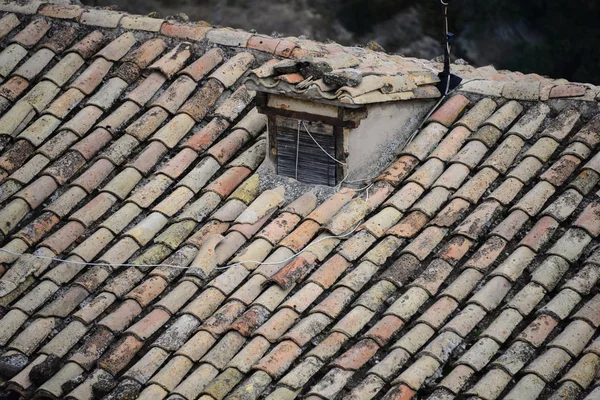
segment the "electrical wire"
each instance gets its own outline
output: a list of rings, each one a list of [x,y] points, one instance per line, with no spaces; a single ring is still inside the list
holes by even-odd
[[[44,256],[28,253],[22,253],[16,252],[2,248],[0,248],[0,251],[9,254],[20,257],[20,256],[27,255],[40,259],[44,259],[59,262],[87,266],[127,267],[165,267],[186,270],[194,267],[169,264],[134,264],[128,263],[118,264],[91,262],[83,262],[64,259],[53,257]],[[298,252],[293,254],[293,255],[277,262],[266,262],[251,260],[230,264],[220,267],[216,267],[217,270],[227,269],[231,267],[248,263],[253,263],[257,265],[276,265],[290,261],[297,257],[308,249],[326,240],[333,239],[341,239],[349,236],[357,230],[361,224],[360,222],[349,232],[339,235],[333,235],[322,238],[308,245]]]

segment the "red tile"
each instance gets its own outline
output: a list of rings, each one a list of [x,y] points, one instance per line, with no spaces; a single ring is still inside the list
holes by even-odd
[[[114,169],[114,165],[109,161],[105,159],[99,159],[89,168],[81,175],[73,181],[73,184],[79,186],[83,189],[88,193],[90,193],[94,190],[100,186],[100,185],[108,176]]]
[[[185,24],[167,21],[161,25],[161,34],[170,37],[180,39],[196,41],[200,41],[205,37],[207,32],[212,29],[212,27],[199,24],[194,25],[190,24]]]
[[[91,32],[81,40],[71,47],[69,50],[80,54],[83,58],[88,59],[98,51],[102,46],[105,41],[103,34],[99,31],[96,30]]]
[[[409,214],[405,217],[397,224],[388,230],[387,233],[401,238],[410,238],[416,235],[425,225],[428,221],[428,217],[423,213],[419,211],[414,211]]]
[[[220,335],[229,329],[231,325],[242,313],[245,309],[245,305],[238,301],[229,301],[215,312],[212,316],[205,321],[201,328],[215,335]]]
[[[306,220],[291,233],[280,242],[280,245],[287,247],[293,251],[298,252],[304,248],[308,243],[316,234],[320,228],[320,225],[314,221]]]
[[[190,137],[183,145],[183,147],[189,147],[197,151],[203,151],[210,147],[214,142],[229,126],[229,122],[220,118],[214,118],[197,133]]]
[[[416,397],[416,392],[408,386],[403,384],[395,386],[387,392],[385,396],[382,400],[410,400]]]
[[[287,340],[280,343],[270,352],[259,361],[253,368],[264,371],[272,377],[279,377],[290,367],[294,360],[300,356],[302,350],[296,344],[289,340]]]
[[[560,224],[550,216],[544,216],[538,220],[538,221],[522,240],[519,244],[526,246],[537,252],[541,249],[541,247],[549,241]]]
[[[19,76],[14,76],[10,78],[0,86],[0,95],[6,98],[11,101],[14,101],[18,97],[26,90],[30,83],[25,79]]]
[[[455,95],[444,103],[430,118],[430,120],[438,122],[447,127],[450,127],[462,112],[467,105],[469,104],[469,100],[465,96],[461,95]]]
[[[600,233],[600,203],[596,201],[589,204],[586,207],[583,211],[579,216],[573,225],[581,228],[585,230],[594,237],[597,237]]]
[[[43,241],[41,245],[47,247],[51,249],[58,254],[63,252],[67,248],[84,233],[85,227],[81,223],[74,221],[70,221],[47,239]]]
[[[276,50],[281,41],[281,39],[271,37],[264,35],[254,35],[249,39],[247,43],[247,47],[249,48],[266,52],[273,54]]]
[[[238,185],[250,175],[253,172],[247,168],[243,167],[234,167],[228,169],[220,176],[206,187],[206,191],[212,191],[224,198],[228,196],[236,189]]]
[[[131,333],[143,340],[147,339],[165,324],[169,320],[170,316],[167,312],[160,308],[156,308],[147,315],[137,322],[126,331]]]
[[[306,275],[314,268],[316,261],[316,257],[310,253],[304,253],[288,263],[270,278],[269,281],[275,283],[284,289],[289,289],[294,284],[303,280]]]
[[[404,323],[401,319],[394,315],[386,315],[368,330],[364,335],[376,341],[380,346],[384,346],[391,338],[395,334],[403,327]]]
[[[36,243],[44,237],[54,226],[60,222],[60,218],[53,213],[49,212],[45,212],[25,227],[20,230],[16,235],[30,245],[32,245]]]
[[[143,346],[143,342],[130,335],[127,335],[117,343],[115,347],[111,348],[102,358],[98,364],[102,368],[114,375],[116,375],[125,368]]]
[[[218,65],[223,61],[223,51],[219,48],[213,48],[208,51],[195,61],[179,73],[186,74],[193,78],[194,80],[199,81],[203,78]]]
[[[382,173],[376,180],[382,180],[386,181],[395,186],[399,185],[411,172],[418,163],[418,159],[412,156],[405,155],[402,156]]]
[[[491,237],[468,259],[464,265],[464,268],[473,268],[480,271],[485,271],[494,264],[497,258],[501,255],[505,248],[507,243],[505,240],[499,237]]]
[[[294,85],[299,83],[305,80],[305,79],[301,74],[297,73],[292,73],[288,74],[282,75],[276,77],[277,80],[283,81],[289,84]]]
[[[544,314],[540,315],[524,329],[517,338],[528,342],[532,344],[537,347],[541,345],[546,339],[551,332],[558,324],[557,320],[552,317],[548,315]]]
[[[371,359],[379,349],[378,345],[375,341],[368,339],[363,339],[352,347],[331,363],[332,366],[341,368],[345,370],[355,370],[359,369]]]
[[[452,238],[440,251],[438,255],[442,259],[452,265],[456,264],[469,250],[474,242],[460,235]]]
[[[559,85],[553,87],[550,92],[550,98],[579,97],[585,95],[586,91],[586,87],[582,85],[563,84]]]
[[[261,306],[253,306],[243,314],[235,320],[231,326],[231,330],[235,330],[242,335],[248,337],[260,326],[269,318],[270,314],[269,310]]]
[[[351,264],[339,254],[336,254],[330,258],[309,277],[308,282],[314,282],[327,289],[332,286],[335,282],[346,270]]]
[[[91,134],[87,135],[81,140],[73,146],[71,148],[78,151],[86,160],[89,160],[95,156],[105,145],[109,143],[112,139],[110,132],[105,129],[97,128]]]

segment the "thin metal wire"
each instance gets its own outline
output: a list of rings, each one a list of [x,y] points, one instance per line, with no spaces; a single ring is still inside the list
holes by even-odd
[[[296,150],[295,169],[295,179],[298,180],[298,165],[299,155],[300,135],[300,128],[301,122],[299,119],[298,122],[297,139],[296,146]]]
[[[21,253],[1,248],[0,251],[11,255],[18,256],[29,255],[36,258],[79,265],[90,266],[124,267],[166,267],[186,270],[194,267],[168,264],[132,264],[128,263],[120,264],[101,263],[93,262],[83,262],[38,255],[27,253]],[[349,236],[355,232],[362,223],[359,223],[350,231],[341,235],[333,235],[322,238],[308,245],[300,251],[285,259],[277,262],[265,262],[254,260],[239,262],[220,267],[216,267],[217,270],[223,270],[238,265],[243,265],[246,263],[253,263],[257,265],[275,265],[287,262],[297,257],[308,249],[326,240],[333,239],[341,239]]]
[[[334,161],[341,165],[346,165],[348,164],[343,162],[339,160],[338,160],[329,154],[316,140],[309,131],[304,121],[301,121],[307,133],[319,148],[330,158]]]

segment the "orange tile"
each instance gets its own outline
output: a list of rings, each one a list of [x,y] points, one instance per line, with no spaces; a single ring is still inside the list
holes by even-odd
[[[17,193],[15,196],[24,199],[33,210],[42,204],[58,187],[55,180],[48,176],[42,176]]]
[[[209,79],[204,85],[197,90],[185,103],[181,108],[180,111],[188,114],[197,122],[201,121],[219,98],[224,89],[222,85],[216,79]]]
[[[386,315],[373,325],[365,334],[365,336],[372,339],[377,342],[380,346],[384,346],[391,338],[395,334],[403,327],[404,323],[401,319],[396,316],[392,315]]]
[[[254,306],[249,309],[232,323],[231,328],[232,329],[238,332],[242,335],[248,337],[260,326],[269,318],[270,312],[265,308],[261,306]]]
[[[405,179],[418,163],[418,159],[412,156],[406,155],[402,156],[382,173],[377,179],[386,181],[393,185],[397,186]]]
[[[405,217],[400,220],[400,222],[388,230],[387,233],[401,238],[410,238],[417,234],[420,230],[428,221],[428,217],[423,213],[419,211],[414,211],[409,214]]]
[[[11,101],[14,101],[18,97],[26,90],[30,83],[25,79],[19,76],[13,76],[3,83],[0,87],[0,95],[6,98]]]
[[[456,264],[469,250],[474,242],[462,236],[455,236],[442,248],[438,254],[438,256],[447,262],[452,265]]]
[[[229,169],[228,169],[220,176],[206,187],[206,191],[212,191],[218,194],[223,198],[229,196],[238,186],[238,185],[253,172],[247,168],[243,167],[234,167]]]
[[[242,313],[245,309],[245,305],[238,301],[229,301],[215,312],[215,313],[204,322],[200,329],[205,330],[214,335],[219,335],[230,329],[232,324]]]
[[[72,5],[66,4],[62,5],[58,4],[46,4],[41,7],[38,11],[38,13],[52,18],[69,19],[73,20],[77,20],[79,16],[83,13],[84,9],[83,7],[76,5]]]
[[[295,359],[299,357],[301,353],[301,348],[291,341],[287,340],[280,343],[270,352],[259,361],[253,368],[263,371],[273,377],[279,377],[289,368]]]
[[[51,249],[58,254],[62,252],[67,248],[84,233],[85,227],[81,223],[74,221],[70,221],[56,232],[48,238],[42,242],[42,246],[45,246]]]
[[[315,265],[316,258],[309,253],[304,253],[288,263],[269,279],[284,289],[287,289],[297,282],[302,280],[310,271]]]
[[[163,157],[167,150],[165,145],[158,141],[152,141],[141,151],[132,163],[127,165],[133,167],[143,174],[147,174]]]
[[[163,35],[174,38],[187,40],[198,41],[202,40],[206,35],[207,32],[211,30],[211,26],[198,25],[184,24],[168,21],[163,23],[160,31]]]
[[[346,370],[358,370],[372,358],[379,349],[379,347],[375,341],[368,339],[363,339],[357,343],[352,347],[331,363],[331,365]]]
[[[108,314],[97,323],[100,325],[106,327],[115,333],[120,333],[138,316],[142,313],[142,309],[136,301],[130,300],[126,300],[120,304],[120,306]]]
[[[331,287],[335,282],[345,271],[350,265],[348,261],[338,254],[336,254],[324,263],[309,277],[308,282],[314,282],[325,288]]]
[[[83,155],[86,160],[89,160],[108,143],[113,139],[110,132],[105,129],[99,128],[87,135],[80,141],[73,146],[72,147],[73,150],[76,150]]]
[[[320,225],[313,221],[307,220],[300,225],[290,234],[281,241],[279,245],[287,247],[296,253],[306,246],[311,239],[315,236],[317,232],[320,228]]]
[[[196,81],[199,81],[203,78],[218,65],[222,62],[223,58],[223,51],[219,48],[213,48],[208,51],[195,61],[179,73],[188,75]]]
[[[53,213],[49,212],[45,212],[17,233],[16,236],[20,238],[26,242],[30,245],[34,244],[41,240],[54,226],[60,222],[60,218]]]
[[[544,216],[538,220],[538,221],[522,240],[519,244],[526,246],[535,251],[539,251],[543,245],[549,241],[560,224],[553,218],[549,216]]]
[[[127,335],[122,339],[104,355],[98,364],[100,367],[105,369],[115,375],[122,371],[135,356],[138,351],[142,348],[143,343],[131,335]]]
[[[129,328],[127,332],[131,333],[143,340],[147,339],[159,329],[170,319],[170,315],[165,311],[161,309],[156,308]]]
[[[251,138],[249,134],[245,130],[237,129],[232,132],[209,149],[206,153],[212,156],[222,165],[229,161],[233,155],[247,143]]]
[[[229,122],[221,118],[213,118],[208,124],[203,127],[200,131],[189,138],[183,145],[183,147],[189,147],[197,151],[202,151],[210,147],[215,140],[229,127]]]
[[[263,35],[254,35],[249,39],[247,43],[247,47],[253,49],[262,51],[274,54],[276,50],[282,39],[274,38],[269,36]]]
[[[438,122],[447,127],[451,126],[458,117],[469,103],[469,100],[465,96],[461,95],[455,95],[445,102],[430,118],[430,120]]]

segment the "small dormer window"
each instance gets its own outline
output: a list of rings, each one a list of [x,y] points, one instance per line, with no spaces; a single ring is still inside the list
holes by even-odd
[[[362,76],[353,69],[358,61],[356,57],[337,55],[327,59],[285,60],[259,68],[251,73],[246,82],[249,88],[257,91],[258,111],[268,116],[268,156],[265,163],[270,171],[287,178],[292,178],[305,183],[332,186],[347,184],[360,186],[378,176],[397,156],[397,151],[405,145],[424,117],[432,108],[441,94],[435,85],[439,79],[431,71],[407,61],[406,70],[391,71],[397,75],[386,75],[390,70],[369,52],[364,58],[377,63],[368,67],[370,75]],[[347,69],[334,69],[345,64]]]

